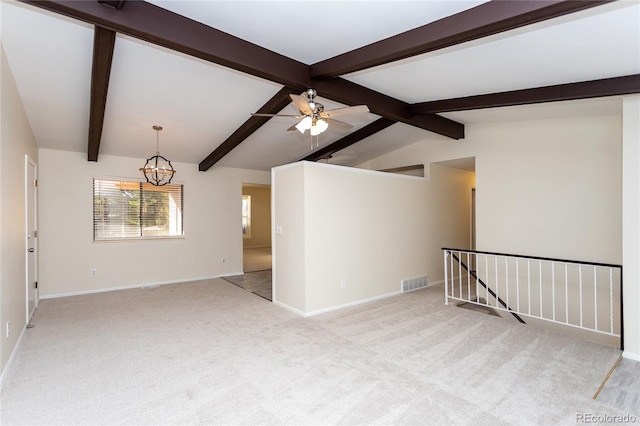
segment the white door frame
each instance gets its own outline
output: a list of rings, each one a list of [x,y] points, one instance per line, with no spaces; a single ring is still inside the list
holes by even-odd
[[[26,305],[26,321],[29,325],[32,316],[38,306],[39,298],[39,292],[34,284],[38,279],[38,223],[37,192],[37,178],[38,174],[37,165],[28,155],[25,155],[25,177],[24,181],[25,201],[25,279]],[[33,301],[33,309],[30,309],[30,297]],[[30,167],[33,167],[33,176],[30,176]],[[30,230],[30,224],[32,225]]]

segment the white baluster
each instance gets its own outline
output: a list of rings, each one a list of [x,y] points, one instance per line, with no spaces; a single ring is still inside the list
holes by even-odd
[[[614,316],[613,312],[614,308],[613,301],[613,268],[609,268],[609,288],[610,310],[610,333],[613,333],[614,327]]]
[[[520,312],[520,304],[519,285],[519,258],[516,258],[516,289],[517,307],[517,311]]]
[[[453,256],[453,252],[449,252],[450,261],[451,267],[450,272],[451,270],[451,296],[454,297],[455,297],[454,286],[454,271]]]
[[[467,252],[467,284],[468,296],[468,300],[471,300],[470,287],[470,277],[471,279],[470,272],[471,264],[469,260],[470,259],[469,252]]]
[[[597,301],[598,297],[597,296],[597,268],[594,264],[593,268],[594,276],[594,318],[595,324],[593,329],[598,330],[598,320]]]
[[[565,321],[567,324],[569,323],[568,318],[569,307],[568,290],[568,265],[569,264],[565,263],[565,312]]]
[[[489,283],[489,279],[488,281],[489,274],[488,259],[488,255],[484,254],[485,260],[485,287],[486,295],[485,304],[489,306],[489,289],[488,291]]]
[[[463,298],[462,281],[462,256],[460,251],[458,251],[458,267],[459,287],[459,298],[461,299]]]
[[[538,260],[539,266],[539,296],[540,308],[539,306],[540,312],[540,318],[543,318],[543,303],[542,296],[543,298],[542,285],[542,262]]]
[[[505,284],[506,288],[505,297],[506,297],[505,304],[509,307],[510,307],[509,300],[509,294],[508,265],[508,259],[509,258],[505,257]]]
[[[583,289],[582,278],[582,265],[579,265],[579,302],[580,322],[580,327],[584,326],[583,325],[583,294],[582,287]]]
[[[445,251],[443,255],[444,263],[444,273],[445,293],[445,305],[448,305],[448,265],[447,263],[448,251]]]
[[[555,322],[556,317],[556,313],[555,292],[555,263],[551,262],[552,270],[552,317]]]
[[[499,307],[498,298],[499,300],[499,288],[498,269],[498,256],[494,256],[495,264],[495,278],[496,276],[495,285],[495,291],[496,296],[495,298],[496,302],[496,307]]]
[[[528,313],[530,316],[531,312],[531,278],[530,261],[531,260],[527,259],[527,263],[528,283]]]
[[[480,301],[480,295],[478,269],[478,265],[477,267],[478,261],[478,255],[474,253],[475,277],[475,291],[476,297],[478,304]]]

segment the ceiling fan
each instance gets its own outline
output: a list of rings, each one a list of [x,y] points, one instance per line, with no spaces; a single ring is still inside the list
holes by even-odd
[[[317,94],[315,89],[309,88],[304,92],[304,96],[293,94],[289,95],[292,101],[298,109],[300,113],[299,115],[273,114],[253,113],[252,116],[283,117],[291,117],[301,119],[301,121],[287,129],[288,131],[297,130],[303,133],[309,129],[311,136],[316,136],[325,131],[330,125],[344,129],[349,129],[354,126],[341,121],[335,120],[334,117],[343,115],[370,112],[366,105],[360,105],[325,111],[324,106],[314,100]]]

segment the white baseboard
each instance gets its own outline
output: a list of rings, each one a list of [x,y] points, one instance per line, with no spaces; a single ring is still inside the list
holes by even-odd
[[[363,304],[379,300],[398,295],[403,294],[401,290],[381,295],[372,297],[371,298],[363,299],[332,307],[322,309],[305,313],[304,317],[307,317],[325,313],[334,311]]]
[[[431,282],[428,283],[427,287],[432,287],[440,285],[444,285],[445,282],[444,279],[442,280]]]
[[[629,359],[640,362],[640,354],[632,353],[627,351],[623,351],[623,355],[622,353],[623,358]]]
[[[219,275],[214,278],[222,278],[232,276],[244,275],[246,273],[243,271],[239,271],[241,272],[236,272]],[[212,279],[210,278],[204,278],[207,279]]]
[[[304,317],[308,317],[330,312],[342,309],[367,303],[374,301],[379,300],[398,295],[403,294],[401,290],[369,298],[343,304],[309,312],[304,312],[278,301],[274,301],[273,303],[281,307],[297,314]]]
[[[40,299],[50,299],[74,296],[100,293],[114,291],[132,289],[157,287],[163,285],[177,284],[181,283],[205,280],[237,275],[243,275],[245,272],[237,272],[235,273],[231,273],[219,275],[211,276],[193,277],[189,278],[156,282],[141,283],[123,286],[119,286],[96,289],[83,290],[71,292],[46,295],[40,297]]]
[[[278,301],[273,301],[272,303],[282,308],[300,316],[306,316],[304,312],[290,306]]]
[[[6,377],[7,377],[11,369],[17,355],[21,347],[24,337],[26,333],[27,329],[26,324],[22,331],[20,336],[16,343],[16,344],[0,376],[0,390],[3,389]]]

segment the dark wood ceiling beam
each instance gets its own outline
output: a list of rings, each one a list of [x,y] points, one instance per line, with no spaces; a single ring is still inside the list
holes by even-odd
[[[210,154],[199,165],[199,171],[206,171],[258,129],[270,119],[270,117],[251,116],[248,120]],[[256,112],[266,114],[277,114],[291,102],[289,95],[294,93],[298,93],[298,89],[285,86]]]
[[[603,4],[614,0],[539,0],[535,1],[513,0],[494,0],[428,24],[311,65],[309,73],[311,78],[322,79],[331,78],[451,46],[535,23]]]
[[[95,26],[94,35],[93,60],[92,64],[89,125],[88,138],[88,161],[97,161],[101,139],[104,120],[111,67],[115,43],[115,32]]]
[[[410,109],[412,113],[417,114],[424,113],[428,114],[489,108],[551,102],[573,100],[640,93],[640,74],[626,76],[534,88],[464,97],[418,103],[412,105]]]
[[[112,7],[118,10],[121,10],[126,2],[126,0],[98,0],[99,3],[107,5]]]
[[[364,127],[344,137],[339,140],[316,151],[301,159],[300,161],[318,161],[360,141],[390,126],[396,121],[385,118],[380,118]]]
[[[401,122],[455,139],[464,138],[464,125],[455,121],[434,114],[420,115],[413,114],[410,110],[410,105],[397,99],[385,95],[341,78],[329,80],[314,80],[311,85],[324,97],[343,103],[354,105],[362,104],[368,106],[371,112],[388,119]]]
[[[288,86],[296,87],[303,91],[308,85],[308,65],[279,54],[262,47],[144,1],[131,1],[121,10],[105,6],[96,1],[42,0],[20,0],[26,3],[143,40],[160,46]]]
[[[32,0],[20,0],[26,3],[36,6],[140,39],[211,62],[252,75],[302,90],[311,87],[316,88],[322,97],[350,105],[367,104],[378,115],[438,133],[456,139],[464,137],[464,125],[435,115],[422,115],[412,116],[409,112],[410,105],[406,103],[342,79],[321,82],[308,77],[309,66],[254,44],[143,1],[128,2],[123,10],[119,11],[111,7],[105,7],[96,1]]]

